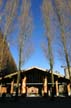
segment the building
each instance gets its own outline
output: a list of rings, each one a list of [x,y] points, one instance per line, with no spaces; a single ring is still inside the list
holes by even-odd
[[[29,96],[33,95],[38,96],[44,96],[46,95],[51,96],[51,72],[49,70],[43,69],[37,67],[34,67],[21,71],[21,76],[19,85],[19,89],[18,93],[21,95]],[[16,72],[5,76],[4,79],[3,83],[1,83],[5,86],[3,88],[1,84],[1,89],[0,93],[3,94],[1,93],[6,93],[15,94],[16,90],[15,92],[16,84],[17,76],[18,72]],[[60,95],[58,94],[61,93],[60,89],[61,85],[64,85],[65,89],[64,88],[66,94],[70,95],[70,84],[69,80],[64,77],[66,76],[61,75],[58,73],[53,72],[55,73],[53,73],[54,77],[54,92],[56,96]],[[2,80],[1,77],[0,80]]]

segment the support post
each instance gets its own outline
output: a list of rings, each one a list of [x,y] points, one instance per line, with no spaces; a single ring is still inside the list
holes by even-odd
[[[22,95],[25,95],[26,93],[26,75],[22,80]]]
[[[2,95],[2,84],[0,84],[0,95]]]
[[[70,87],[70,83],[67,83],[67,88],[68,96],[70,96],[71,94]]]
[[[59,89],[58,84],[58,80],[55,81],[56,87],[56,96],[59,96]]]
[[[11,83],[11,88],[10,93],[13,94],[14,92],[14,80],[12,80]]]
[[[47,76],[45,76],[44,81],[44,86],[43,84],[44,88],[44,95],[47,95]]]

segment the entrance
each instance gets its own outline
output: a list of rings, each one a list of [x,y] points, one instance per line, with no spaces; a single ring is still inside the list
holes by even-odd
[[[40,83],[27,83],[27,96],[29,97],[33,97],[42,96],[42,85],[44,84]]]

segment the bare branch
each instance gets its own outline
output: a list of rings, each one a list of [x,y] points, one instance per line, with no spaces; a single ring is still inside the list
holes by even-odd
[[[53,36],[51,34],[51,25],[53,24],[51,24],[53,13],[52,4],[51,0],[43,0],[42,9],[42,14],[44,18],[44,22],[46,31],[46,39],[48,43],[48,50],[47,48],[48,52],[48,55],[47,56],[49,60],[51,73],[52,73],[51,76],[52,87],[54,87],[54,83],[53,70],[53,55],[52,46]],[[45,53],[47,54],[47,50]]]
[[[14,19],[16,11],[17,11],[17,9],[18,3],[17,5],[18,1],[19,0],[8,0],[5,2],[7,3],[3,5],[5,6],[2,12],[4,13],[2,15],[0,12],[0,16],[1,14],[2,16],[3,17],[1,21],[2,25],[1,26],[3,29],[3,34],[2,39],[3,37],[2,42],[1,55],[1,64],[3,62],[4,58],[7,54],[3,52],[6,50],[5,47],[5,43],[9,35],[10,30],[11,31],[13,27],[12,23]],[[11,27],[12,25],[12,28]]]
[[[55,8],[54,9],[58,19],[60,25],[60,29],[61,35],[60,34],[61,38],[61,42],[63,46],[64,54],[67,65],[69,73],[69,77],[70,75],[70,69],[69,56],[67,46],[69,45],[67,44],[68,36],[66,34],[66,30],[67,30],[66,26],[68,25],[68,22],[66,22],[70,20],[67,20],[67,14],[68,10],[65,9],[67,9],[66,6],[66,1],[59,0],[55,0],[55,5],[54,6]],[[61,48],[62,50],[62,47]],[[60,56],[61,56],[61,55],[60,54]],[[71,81],[71,78],[70,79]]]
[[[19,27],[19,34],[17,38],[18,42],[17,40],[18,55],[18,68],[19,72],[18,70],[17,83],[17,90],[19,86],[20,76],[20,74],[21,68],[24,63],[26,59],[24,58],[28,58],[31,53],[32,49],[32,47],[28,47],[27,49],[27,46],[29,42],[30,41],[26,41],[30,38],[31,38],[32,29],[33,27],[32,18],[30,14],[30,11],[31,5],[29,0],[22,0],[22,2],[20,6],[21,6],[20,9],[19,21],[18,19],[19,23],[18,21]]]

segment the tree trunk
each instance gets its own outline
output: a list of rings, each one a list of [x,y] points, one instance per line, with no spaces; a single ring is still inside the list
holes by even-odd
[[[51,76],[51,83],[52,91],[51,91],[52,93],[52,97],[54,97],[54,81],[53,68],[53,61],[52,52],[51,43],[49,42],[51,42],[49,38],[48,39],[48,45],[49,57],[50,66]]]
[[[22,50],[20,46],[19,53],[19,68],[17,77],[17,81],[16,92],[16,98],[18,96],[19,86],[20,79],[21,75],[20,77],[21,69],[21,54]]]

